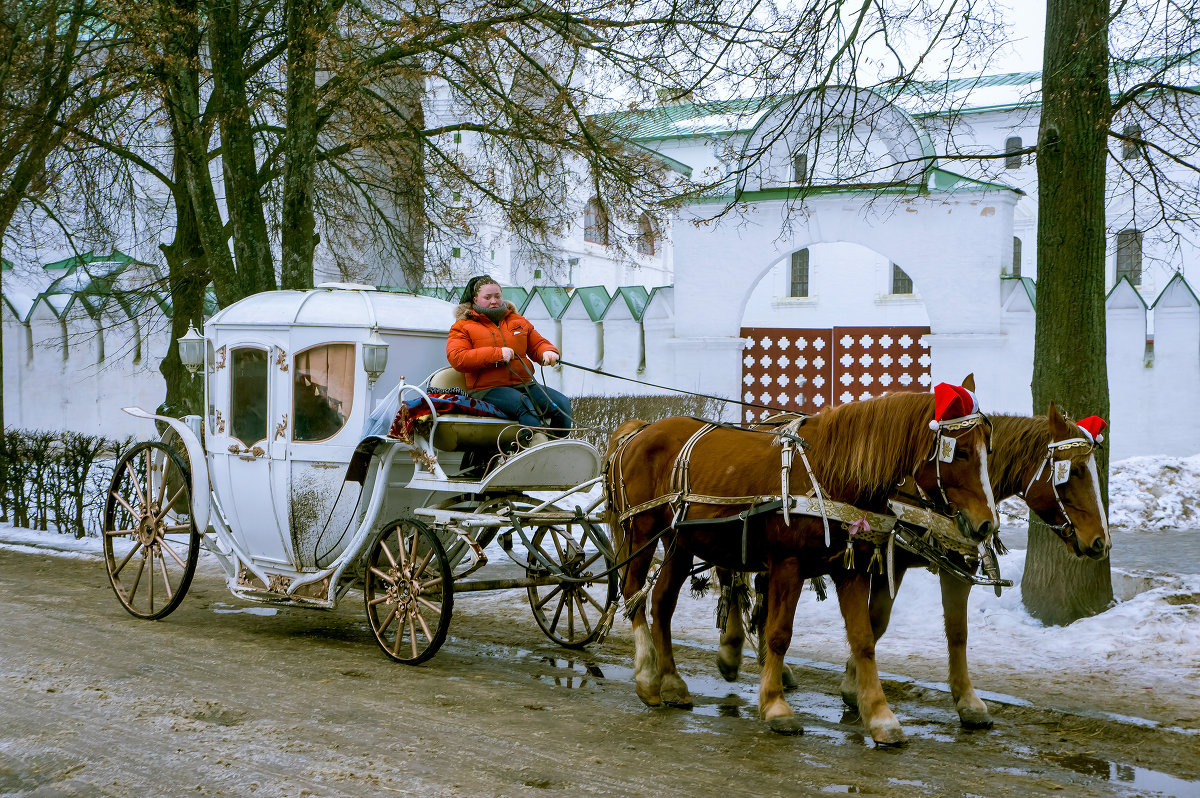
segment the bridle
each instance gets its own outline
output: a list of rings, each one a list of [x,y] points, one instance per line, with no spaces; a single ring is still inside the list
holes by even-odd
[[[1048,444],[1046,456],[1042,459],[1038,469],[1022,493],[1018,495],[1027,501],[1028,493],[1044,475],[1064,522],[1060,524],[1053,524],[1043,521],[1065,543],[1073,545],[1076,537],[1076,527],[1067,510],[1058,489],[1058,485],[1064,485],[1069,481],[1072,450],[1080,449],[1082,455],[1091,456],[1096,444],[1084,437],[1077,437],[1059,441],[1053,441]],[[1059,459],[1055,456],[1064,452],[1068,453],[1066,459]]]
[[[913,482],[921,499],[926,505],[952,517],[957,514],[956,508],[948,498],[943,484],[940,466],[953,461],[958,438],[957,434],[952,435],[947,433],[960,433],[972,429],[981,423],[988,426],[987,451],[990,455],[992,449],[991,440],[992,421],[982,412],[976,412],[965,416],[938,422],[929,454],[912,474]],[[916,471],[925,463],[934,463],[936,483],[936,491],[941,500],[941,506],[931,499],[918,480]]]

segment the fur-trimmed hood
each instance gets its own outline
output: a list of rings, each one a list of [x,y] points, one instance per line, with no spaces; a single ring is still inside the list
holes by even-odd
[[[479,315],[474,313],[471,302],[463,302],[456,306],[454,313],[455,321],[461,321],[472,317],[469,314]],[[515,305],[512,301],[504,300],[504,306],[509,313],[513,313],[518,312]]]

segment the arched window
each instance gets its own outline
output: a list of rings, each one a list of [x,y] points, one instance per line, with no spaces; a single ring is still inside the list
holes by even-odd
[[[1013,237],[1012,265],[1011,273],[1013,277],[1021,277],[1022,255],[1022,240],[1018,237]]]
[[[897,264],[892,263],[892,294],[913,294],[913,284],[911,279]]]
[[[247,448],[267,438],[268,392],[268,359],[266,350],[252,347],[242,347],[231,350],[230,434]]]
[[[809,297],[809,283],[810,251],[806,247],[791,254],[790,297]]]
[[[1018,136],[1006,138],[1005,147],[1006,156],[1005,163],[1005,169],[1016,169],[1022,167],[1022,157],[1019,151],[1023,148],[1022,139]]]
[[[1116,247],[1116,270],[1115,279],[1119,281],[1123,277],[1127,277],[1133,285],[1141,284],[1142,262],[1142,231],[1134,229],[1124,229],[1117,234]]]
[[[653,257],[656,253],[657,230],[654,221],[648,213],[643,212],[640,216],[638,222],[638,234],[635,241],[636,251],[640,254]]]
[[[594,197],[588,201],[585,212],[585,225],[584,238],[586,242],[608,245],[610,241],[608,217],[597,198]]]
[[[315,347],[295,355],[293,373],[293,440],[299,442],[323,441],[333,437],[344,427],[352,409],[355,372],[355,345],[351,343],[334,343]]]
[[[1122,158],[1125,160],[1137,159],[1145,154],[1144,146],[1138,141],[1126,140],[1122,142]],[[1133,139],[1140,140],[1142,137],[1142,130],[1139,124],[1134,123],[1124,125],[1122,133],[1128,139]]]

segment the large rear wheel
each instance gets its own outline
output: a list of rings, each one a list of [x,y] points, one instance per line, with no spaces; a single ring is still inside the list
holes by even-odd
[[[415,665],[432,657],[444,642],[452,613],[453,589],[450,565],[440,540],[426,525],[414,519],[401,519],[387,525],[370,547],[364,581],[364,592],[366,612],[377,643],[387,656],[398,662]]]
[[[195,572],[200,545],[200,534],[193,524],[189,471],[183,460],[173,449],[159,442],[146,442],[135,445],[118,459],[106,499],[103,524],[103,553],[110,582],[118,599],[130,614],[143,619],[160,619],[171,613],[183,599]]]

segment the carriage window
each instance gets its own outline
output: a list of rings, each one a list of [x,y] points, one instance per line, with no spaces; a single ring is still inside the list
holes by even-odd
[[[294,359],[293,398],[293,440],[299,442],[315,442],[331,438],[343,428],[351,412],[356,364],[354,343],[340,343],[320,346],[297,354]]]
[[[268,385],[268,359],[266,350],[251,348],[238,348],[231,351],[231,378],[230,427],[232,436],[247,447],[267,438]]]

